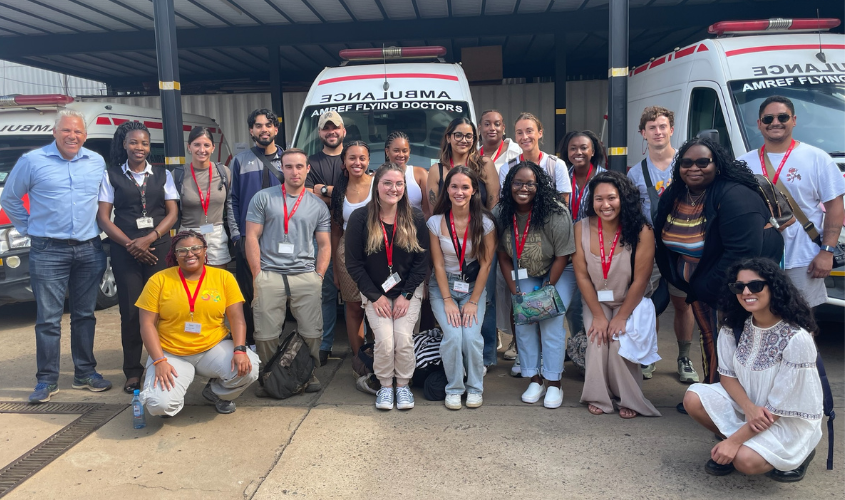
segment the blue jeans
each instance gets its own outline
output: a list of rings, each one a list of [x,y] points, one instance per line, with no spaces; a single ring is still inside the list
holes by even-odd
[[[541,351],[542,353],[542,376],[546,379],[552,381],[559,381],[564,368],[565,342],[564,316],[558,316],[539,322],[539,333],[536,324],[516,325],[516,338],[519,360],[523,377],[530,378],[539,374]],[[575,288],[574,284],[562,278],[557,281],[555,287],[563,302],[565,307],[569,308]],[[539,287],[546,280],[547,276],[530,278],[519,280],[520,290],[526,292],[533,290],[535,286]]]
[[[572,286],[574,291],[571,300],[571,304],[567,309],[565,316],[569,323],[569,331],[570,337],[574,336],[580,331],[584,329],[582,303],[580,290],[578,290],[573,264],[569,263],[565,268],[561,276],[560,280],[567,280],[567,286]]]
[[[432,311],[443,332],[443,337],[440,348],[441,357],[448,382],[445,389],[446,394],[483,393],[483,352],[484,342],[480,334],[481,326],[477,321],[468,327],[454,327],[450,325],[445,312],[445,304],[435,277],[433,273],[429,283],[429,292]],[[459,308],[466,304],[470,300],[476,283],[470,283],[469,292],[465,293],[456,292],[453,288],[455,281],[459,280],[459,275],[447,273],[448,285],[452,298]],[[486,290],[481,293],[478,303],[477,314],[478,318],[484,317],[486,306]],[[464,370],[466,370],[466,383],[464,383]]]
[[[333,346],[334,338],[334,332],[337,320],[338,298],[338,288],[334,285],[333,274],[333,265],[331,259],[323,280],[322,289],[322,297],[323,335],[320,350],[325,351],[331,351]]]
[[[483,351],[483,361],[485,366],[497,365],[497,351],[498,339],[496,317],[496,276],[499,272],[497,264],[497,255],[494,253],[492,262],[486,286],[487,303],[483,321],[481,328],[481,334],[484,342]]]
[[[59,378],[61,323],[66,295],[68,297],[71,317],[71,352],[74,365],[74,376],[80,380],[95,373],[96,363],[93,351],[96,320],[94,312],[99,289],[107,260],[99,237],[77,245],[71,245],[46,238],[32,237],[30,252],[30,281],[37,305],[37,315],[35,328],[36,342],[37,383],[56,384]]]

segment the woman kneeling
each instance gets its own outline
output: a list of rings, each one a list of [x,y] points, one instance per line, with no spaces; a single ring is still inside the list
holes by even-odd
[[[720,383],[710,385],[694,384],[688,390],[683,401],[689,415],[709,430],[727,437],[713,448],[704,470],[713,475],[727,475],[735,469],[746,474],[766,474],[776,481],[793,482],[802,479],[822,434],[823,395],[816,365],[817,353],[811,333],[818,331],[810,308],[783,271],[772,261],[762,258],[752,258],[735,265],[727,272],[728,283],[720,300],[720,307],[726,314],[718,339],[718,350]]]
[[[200,232],[188,230],[179,233],[173,238],[167,260],[169,268],[157,273],[150,278],[136,304],[140,311],[141,335],[149,357],[146,364],[146,374],[141,400],[151,415],[174,416],[182,409],[186,392],[196,374],[211,378],[201,394],[213,403],[219,413],[227,414],[236,411],[234,401],[258,376],[258,356],[245,347],[246,330],[242,305],[244,300],[234,276],[230,272],[205,265],[207,244]],[[224,315],[228,317],[232,330],[231,335],[224,323]]]

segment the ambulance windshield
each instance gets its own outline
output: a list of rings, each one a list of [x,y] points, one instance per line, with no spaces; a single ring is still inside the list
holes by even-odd
[[[845,99],[845,74],[813,77],[799,76],[785,78],[736,81],[731,82],[731,88],[747,149],[757,149],[763,145],[763,139],[757,127],[759,107],[766,98],[773,95],[781,95],[790,99],[794,104],[797,124],[793,131],[793,137],[797,140],[817,147],[836,157],[845,156]]]
[[[346,129],[346,135],[344,141],[361,140],[367,143],[371,151],[370,168],[374,168],[384,162],[384,152],[385,140],[392,131],[401,131],[406,133],[410,139],[411,157],[407,164],[427,168],[438,161],[441,141],[448,125],[454,118],[469,117],[468,103],[460,101],[427,101],[423,102],[409,101],[382,101],[384,102],[354,104],[343,107],[349,109],[339,110]],[[293,147],[302,148],[309,156],[316,153],[323,148],[317,130],[320,111],[325,111],[325,107],[315,106],[308,106],[304,110]]]
[[[4,185],[8,176],[20,157],[25,153],[33,149],[46,145],[53,139],[52,136],[45,136],[36,138],[32,138],[16,136],[8,136],[6,137],[0,137],[0,186]]]

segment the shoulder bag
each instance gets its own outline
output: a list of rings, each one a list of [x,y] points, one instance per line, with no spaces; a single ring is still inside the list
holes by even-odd
[[[547,319],[565,314],[566,309],[555,287],[550,284],[523,294],[520,289],[519,279],[515,279],[516,293],[512,298],[514,324],[519,325],[538,323]],[[514,273],[519,268],[517,256],[516,239],[514,236],[513,241],[513,259]]]

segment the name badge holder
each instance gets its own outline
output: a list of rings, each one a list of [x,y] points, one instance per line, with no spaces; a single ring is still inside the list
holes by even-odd
[[[206,274],[206,269],[204,265],[203,270],[196,288],[192,294],[189,289],[187,281],[184,276],[181,269],[177,270],[179,275],[187,296],[190,310],[190,321],[185,322],[184,332],[188,333],[201,334],[201,323],[194,322],[194,311],[197,298]]]
[[[391,242],[388,241],[387,232],[384,226],[384,223],[380,221],[383,232],[385,246],[385,250],[390,276],[381,284],[382,288],[385,293],[393,288],[402,281],[398,272],[393,272],[393,251],[394,247],[398,213],[397,211],[394,221]]]
[[[283,220],[284,222],[284,238],[283,242],[278,244],[278,252],[283,255],[292,255],[294,252],[294,244],[289,241],[289,222],[297,210],[303,198],[305,191],[303,188],[289,214],[288,213],[286,198],[286,192],[285,183],[280,184],[283,197],[284,216]]]
[[[142,184],[140,186],[127,166],[126,174],[137,188],[141,196],[142,212],[142,217],[136,218],[136,227],[139,229],[149,229],[154,228],[154,222],[153,218],[147,216],[146,203],[146,189],[148,178],[150,174],[146,172],[144,174],[144,179]]]
[[[459,293],[469,293],[470,285],[463,273],[465,266],[466,245],[470,220],[470,215],[468,215],[465,231],[463,239],[463,244],[460,243],[456,235],[456,230],[454,222],[454,217],[450,209],[449,214],[449,231],[451,241],[456,252],[456,256],[459,260],[459,269],[461,273],[460,279],[454,282],[453,290]]]
[[[528,273],[526,268],[517,267],[524,249],[530,225],[531,217],[531,213],[529,212],[525,225],[522,238],[519,237],[516,215],[513,216],[514,242],[514,270],[511,271],[512,280],[516,281],[528,278]]]
[[[604,289],[597,291],[597,297],[599,302],[612,302],[614,299],[614,295],[613,290],[608,290],[607,287],[608,276],[611,265],[614,252],[621,233],[621,227],[618,227],[607,259],[605,257],[604,242],[602,228],[602,222],[601,218],[598,218],[598,235],[601,264],[604,281]]]
[[[213,171],[211,162],[209,162],[208,175],[208,185],[205,197],[203,195],[202,191],[199,187],[192,162],[190,165],[192,176],[198,191],[201,207],[205,216],[205,224],[200,226],[200,233],[204,235],[214,233],[214,225],[208,222],[208,212],[210,204],[211,188]]]

